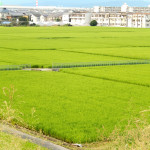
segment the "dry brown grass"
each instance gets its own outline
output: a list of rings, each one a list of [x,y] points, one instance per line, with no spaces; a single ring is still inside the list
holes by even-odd
[[[1,123],[4,124],[10,123],[11,124],[20,124],[25,126],[25,124],[21,116],[23,115],[22,113],[17,110],[13,108],[14,98],[15,98],[14,96],[16,91],[14,87],[15,86],[10,86],[10,88],[3,87],[3,93],[5,97],[5,100],[4,98],[2,106],[0,106],[0,115]],[[46,148],[41,148],[41,147],[31,143],[26,140],[24,140],[18,137],[12,136],[14,135],[9,135],[5,133],[2,132],[0,128],[0,150],[19,150],[23,149],[28,150],[34,149],[35,150],[42,150]],[[36,110],[33,108],[31,112],[32,112],[31,114],[35,119],[35,115],[34,114]]]
[[[4,87],[3,89],[3,93],[5,97],[5,100],[4,98],[2,106],[0,106],[0,119],[1,119],[3,123],[12,123],[12,124],[16,123],[20,124],[24,124],[24,122],[21,116],[23,115],[22,113],[17,110],[13,108],[14,99],[14,95],[16,91],[14,87],[15,86],[10,86],[10,88],[8,88]]]
[[[86,144],[84,148],[82,149],[91,150],[150,150],[150,126],[146,118],[149,117],[150,111],[150,110],[145,110],[140,112],[141,116],[141,119],[137,119],[130,121],[129,122],[124,131],[122,131],[118,128],[115,129],[112,133],[109,138],[105,139],[105,138],[102,133],[101,140],[104,142],[99,142],[90,144]]]

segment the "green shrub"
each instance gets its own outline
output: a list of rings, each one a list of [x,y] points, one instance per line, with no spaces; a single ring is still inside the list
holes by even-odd
[[[56,22],[60,22],[62,20],[58,18],[57,17]]]
[[[19,20],[19,25],[22,26],[28,26],[29,24],[28,18],[24,17],[20,17]]]
[[[32,65],[31,68],[40,68],[40,66],[38,65]]]
[[[66,24],[63,26],[73,26],[70,24]]]
[[[37,24],[34,23],[30,24],[30,26],[37,26],[35,25]]]
[[[98,24],[96,20],[94,20],[90,22],[90,26],[97,26],[97,24]]]

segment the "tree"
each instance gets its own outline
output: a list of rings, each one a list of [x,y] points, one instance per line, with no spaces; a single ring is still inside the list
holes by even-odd
[[[29,25],[29,22],[27,17],[19,17],[19,25],[21,26],[25,26]]]
[[[61,20],[62,19],[58,18],[57,17],[56,22],[60,22]]]
[[[90,22],[90,26],[97,26],[97,24],[98,24],[96,20],[94,20]]]

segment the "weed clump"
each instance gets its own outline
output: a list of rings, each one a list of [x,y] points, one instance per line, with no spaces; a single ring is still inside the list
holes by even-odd
[[[10,88],[4,87],[3,88],[3,93],[5,98],[2,105],[1,104],[0,111],[0,120],[5,124],[9,123],[13,125],[17,125],[20,126],[34,130],[34,129],[33,125],[27,125],[27,124],[24,120],[23,118],[24,114],[16,109],[14,107],[15,101],[15,93],[17,90],[13,87],[15,86],[10,86]],[[31,113],[30,115],[32,119],[31,124],[38,124],[38,117],[34,114],[36,113],[36,109],[34,108],[31,109]],[[16,96],[16,97],[18,96],[19,98],[19,95]]]
[[[9,87],[11,88],[4,87],[3,89],[3,93],[5,97],[5,101],[4,99],[3,104],[0,108],[0,119],[4,122],[15,124],[15,123],[22,124],[23,124],[23,120],[21,116],[23,115],[22,113],[17,110],[13,108],[14,100],[14,96],[16,91],[14,87],[14,86]]]

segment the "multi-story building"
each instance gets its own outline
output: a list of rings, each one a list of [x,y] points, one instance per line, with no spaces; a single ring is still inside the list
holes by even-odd
[[[146,13],[150,13],[150,5],[147,7],[132,7],[128,6],[125,2],[121,7],[109,7],[99,6],[95,6],[92,11],[97,13],[100,12],[127,12],[140,13],[138,12],[142,13],[140,12]]]
[[[121,12],[121,7],[108,7],[100,6],[96,6],[93,8],[93,12],[97,13],[102,12]]]
[[[78,13],[64,14],[62,18],[62,21],[65,23],[69,23],[73,25],[80,25],[84,26],[89,25],[92,20],[96,20],[98,22],[98,26],[103,26],[120,27],[127,27],[144,28],[150,28],[150,13],[129,13],[121,12],[115,13],[111,12],[101,12],[99,13]]]
[[[130,13],[129,12],[128,17],[127,27],[131,27],[142,28],[150,28],[150,13]]]
[[[91,12],[72,13],[64,14],[62,18],[63,22],[72,24],[73,25],[89,25],[90,21],[95,20],[98,22],[98,26],[102,26],[121,27],[127,27],[146,28],[150,28],[150,7],[129,7],[126,3],[120,7],[105,7],[95,6]]]
[[[113,12],[109,13],[111,12],[104,13],[105,12],[101,13],[92,13],[92,15],[91,20],[95,20],[97,21],[99,26],[114,26],[118,27],[116,26],[121,27],[119,26],[123,27],[125,27],[128,25],[126,24],[127,18],[127,14],[125,13],[118,13],[120,12],[116,13]]]

